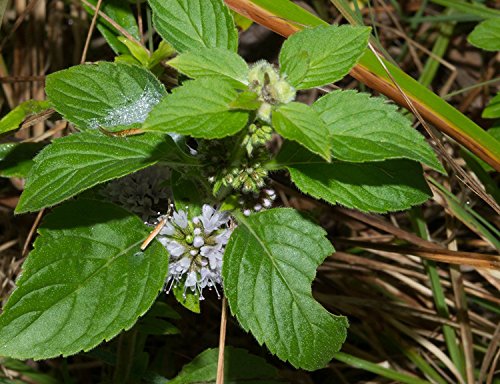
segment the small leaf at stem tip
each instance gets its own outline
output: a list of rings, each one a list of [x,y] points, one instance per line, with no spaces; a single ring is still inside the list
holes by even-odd
[[[272,114],[272,122],[273,126],[280,135],[287,139],[295,141],[302,145],[312,152],[319,155],[329,162],[331,158],[331,151],[330,134],[328,128],[315,110],[305,104],[294,102],[280,106]]]
[[[227,49],[217,48],[200,48],[194,51],[183,53],[168,62],[168,64],[175,68],[180,72],[194,79],[206,78],[225,79],[238,89],[246,89],[248,82],[248,66],[244,60],[236,53]]]
[[[309,29],[305,29],[294,34],[287,39],[283,45],[279,58],[282,74],[286,75],[289,82],[297,89],[307,89],[325,85],[342,79],[355,65],[366,49],[371,28],[346,25],[339,26],[335,25],[321,26]]]

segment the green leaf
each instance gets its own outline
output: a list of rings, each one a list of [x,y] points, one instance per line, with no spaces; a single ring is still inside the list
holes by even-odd
[[[179,52],[195,51],[201,48],[223,48],[236,51],[238,44],[238,34],[234,24],[232,16],[222,0],[148,0],[153,12],[153,19],[154,25],[159,34]]]
[[[237,97],[234,101],[230,103],[230,109],[235,110],[243,110],[254,111],[258,109],[263,103],[259,100],[259,96],[255,92],[251,91],[244,91],[239,93]]]
[[[277,378],[277,370],[260,357],[251,354],[247,351],[243,349],[226,346],[224,352],[224,382],[227,384],[273,384],[284,383]],[[217,375],[217,367],[219,350],[217,348],[206,350],[197,356],[189,363],[184,366],[179,374],[168,383],[172,384],[186,384],[215,383]]]
[[[169,95],[151,111],[143,127],[145,131],[171,132],[194,137],[207,139],[222,138],[234,134],[244,128],[248,119],[248,112],[230,110],[230,103],[238,97],[238,93],[229,82],[219,79],[204,78],[185,82],[181,87],[174,89],[171,95]]]
[[[102,3],[101,11],[114,21],[131,35],[138,40],[140,39],[139,30],[134,13],[133,12],[130,5],[126,1],[120,0],[108,0]],[[97,18],[97,27],[104,37],[110,46],[117,53],[126,53],[126,48],[116,37],[121,34],[115,27],[101,17]],[[84,7],[90,15],[94,16],[94,11],[84,5]],[[87,0],[95,7],[97,4],[97,0]]]
[[[143,66],[147,68],[150,60],[150,55],[148,50],[144,46],[137,42],[130,40],[125,37],[118,37],[119,41],[126,46],[133,58]]]
[[[35,159],[35,164],[28,176],[26,185],[16,209],[16,213],[21,213],[38,210],[42,208],[54,205],[100,183],[129,174],[152,165],[161,160],[175,164],[185,164],[185,158],[171,138],[148,134],[134,137],[110,137],[90,132],[82,132],[58,139],[44,149]]]
[[[22,178],[26,177],[34,163],[32,158],[46,145],[42,143],[6,143],[0,144],[0,176],[9,178],[14,177],[18,177]]]
[[[326,232],[320,227],[303,218],[300,213],[292,209],[272,209],[247,217],[238,215],[238,226],[233,233],[226,248],[223,266],[224,290],[232,312],[246,331],[251,331],[261,345],[265,343],[271,352],[283,360],[288,360],[293,366],[311,370],[322,368],[330,361],[334,353],[339,350],[346,337],[347,319],[341,316],[334,316],[324,309],[311,295],[311,284],[315,276],[317,267],[335,250],[326,237]]]
[[[422,135],[411,126],[411,122],[398,112],[396,105],[388,104],[383,98],[373,97],[366,93],[360,93],[352,91],[334,91],[318,100],[313,106],[328,127],[331,137],[333,156],[340,160],[352,162],[360,162],[377,161],[398,158],[406,158],[424,163],[436,170],[446,173],[435,154]]]
[[[198,314],[201,312],[200,307],[200,300],[198,296],[191,292],[184,292],[184,287],[179,285],[173,287],[172,290],[175,297],[178,302],[187,309],[193,312]]]
[[[87,64],[75,66],[52,74],[47,77],[46,90],[48,98],[53,104],[55,109],[69,121],[82,129],[111,128],[117,126],[124,126],[143,122],[150,111],[163,97],[166,93],[164,87],[151,72],[138,66],[121,63],[101,62],[97,64]]]
[[[139,30],[134,12],[132,10],[130,4],[122,0],[107,0],[102,4],[101,11],[114,21],[136,39],[140,40]],[[114,32],[119,33],[112,25],[102,18],[98,18],[98,22],[111,28]],[[98,1],[99,0],[88,0],[92,5],[96,6]],[[88,7],[88,9],[92,16],[95,13]]]
[[[44,359],[74,354],[82,350],[90,350],[103,341],[111,339],[124,329],[129,329],[148,309],[153,303],[163,286],[168,268],[168,254],[163,246],[155,241],[144,252],[140,252],[140,245],[148,235],[148,229],[139,218],[112,204],[90,200],[68,202],[47,216],[39,230],[40,236],[35,242],[33,250],[24,264],[22,274],[16,283],[17,287],[9,299],[0,318],[0,355],[21,359]]]
[[[178,320],[182,317],[167,304],[163,301],[157,300],[149,310],[146,315],[139,320],[137,324],[138,330],[142,333],[153,335],[164,335],[179,334],[181,331],[170,322],[164,319],[173,319]]]
[[[431,192],[423,176],[421,166],[417,163],[407,160],[388,160],[380,162],[360,163],[352,163],[337,161],[328,164],[318,157],[306,152],[300,147],[292,143],[286,143],[278,156],[277,161],[280,166],[285,166],[289,169],[292,180],[301,191],[318,199],[322,199],[332,204],[339,204],[367,212],[376,212],[381,213],[404,210],[424,202],[430,197]]]
[[[234,86],[238,88],[246,88],[248,81],[248,66],[244,60],[236,53],[222,48],[200,48],[195,51],[183,53],[168,62],[168,64],[175,68],[180,72],[194,79],[203,78],[221,78],[227,80]]]
[[[314,153],[319,155],[328,161],[331,159],[331,153],[330,134],[328,128],[319,116],[317,112],[307,105],[295,102],[291,102],[280,107],[272,113],[272,125],[279,134],[288,139],[299,143]]]
[[[500,93],[496,93],[498,94],[492,98],[489,103],[487,107],[483,110],[482,117],[485,118],[500,118]]]
[[[12,110],[0,120],[0,134],[1,134],[18,129],[22,122],[29,117],[50,109],[51,105],[49,101],[42,101],[30,100],[20,104]]]
[[[287,39],[283,45],[279,59],[282,73],[287,75],[289,82],[298,89],[308,89],[328,84],[342,79],[354,66],[366,49],[371,29],[367,27],[357,27],[346,25],[338,26],[333,25],[329,26],[321,26],[297,32]]]
[[[500,19],[496,18],[483,21],[477,25],[468,37],[469,43],[484,50],[491,51],[500,51]]]

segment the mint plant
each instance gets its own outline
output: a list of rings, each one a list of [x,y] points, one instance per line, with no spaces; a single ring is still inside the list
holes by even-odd
[[[327,85],[345,77],[366,49],[371,28],[347,26],[323,26],[296,33],[283,44],[278,66],[264,61],[248,64],[237,54],[238,36],[232,17],[222,0],[150,0],[155,28],[165,41],[153,54],[122,39],[131,52],[118,56],[116,62],[79,65],[50,75],[45,86],[50,106],[74,126],[77,132],[55,140],[35,157],[16,211],[21,214],[55,206],[40,225],[39,236],[0,318],[0,356],[41,359],[85,351],[129,328],[150,308],[162,290],[173,293],[181,304],[198,313],[207,288],[227,297],[231,312],[242,326],[279,358],[310,371],[324,367],[341,347],[347,335],[348,318],[331,314],[312,297],[311,288],[317,268],[334,250],[324,229],[294,209],[279,207],[271,180],[276,172],[286,173],[300,191],[315,198],[367,212],[382,213],[407,209],[426,201],[431,193],[424,179],[421,164],[440,172],[444,170],[426,141],[394,107],[382,99],[349,89],[330,92],[309,106],[296,100],[299,91]],[[167,66],[178,73],[176,84],[165,83],[159,60],[167,58]],[[278,134],[284,141],[277,151],[269,145]],[[143,243],[154,227],[157,237],[145,247]]]

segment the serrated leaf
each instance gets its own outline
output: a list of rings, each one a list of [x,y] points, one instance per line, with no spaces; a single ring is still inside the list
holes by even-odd
[[[332,204],[340,204],[349,208],[354,208],[362,211],[383,213],[404,210],[424,202],[431,196],[431,192],[424,178],[420,164],[403,159],[364,163],[353,163],[338,161],[327,163],[318,157],[310,154],[294,143],[286,143],[277,158],[277,163],[288,168],[293,182],[301,191],[318,199],[322,199]]]
[[[483,110],[482,117],[485,118],[500,118],[500,93],[497,93],[490,101],[487,107]]]
[[[79,65],[47,76],[46,90],[48,98],[53,104],[55,109],[71,122],[81,129],[111,128],[117,126],[124,126],[143,122],[150,111],[164,96],[166,92],[163,86],[152,73],[142,67],[121,63],[99,62],[101,63]]]
[[[235,52],[220,48],[200,48],[195,51],[183,53],[168,62],[168,64],[175,68],[180,72],[194,79],[203,78],[221,78],[226,80],[234,86],[238,88],[245,88],[248,83],[247,77],[248,75],[248,66],[244,60]]]
[[[288,80],[296,89],[306,89],[320,86],[335,82],[343,78],[357,62],[366,49],[371,28],[345,25],[340,26],[332,25],[302,30],[294,34],[285,41],[281,50],[279,59],[282,73],[287,75]]]
[[[365,162],[399,158],[406,158],[423,163],[436,170],[446,173],[435,154],[423,137],[411,126],[411,122],[399,113],[396,106],[389,104],[382,98],[372,97],[366,93],[351,91],[334,91],[315,102],[313,107],[328,127],[331,138],[333,156],[340,160],[352,162]]]
[[[35,164],[29,173],[26,185],[16,209],[16,213],[21,213],[38,210],[58,203],[100,183],[129,174],[152,165],[161,160],[175,164],[185,164],[187,156],[183,155],[170,137],[149,134],[132,137],[110,137],[90,132],[82,132],[58,139],[45,148],[41,152],[35,159]]]
[[[23,143],[6,143],[0,144],[0,176],[9,178],[14,177],[19,177],[23,178],[26,177],[34,163],[32,158],[46,145],[42,143],[30,143],[27,142]]]
[[[230,109],[235,110],[243,110],[254,111],[258,109],[263,103],[259,100],[259,96],[255,92],[251,91],[244,91],[239,93],[237,97],[234,101],[230,103]]]
[[[238,44],[238,34],[231,15],[229,11],[222,0],[148,0],[153,12],[153,20],[155,28],[161,36],[179,52],[194,51],[200,48],[223,48],[236,51]]]
[[[29,117],[50,109],[51,105],[49,101],[43,101],[29,100],[20,104],[12,110],[0,120],[0,134],[1,134],[18,129],[22,122]]]
[[[24,264],[22,274],[16,283],[17,287],[9,299],[0,318],[0,355],[21,359],[46,359],[62,355],[66,356],[91,349],[103,341],[111,339],[122,330],[130,328],[136,321],[152,305],[164,283],[168,268],[168,255],[164,247],[155,240],[144,252],[140,252],[140,245],[148,235],[148,229],[139,218],[110,203],[88,200],[68,202],[47,216],[39,230],[40,236],[35,242],[33,250]]]
[[[247,218],[240,215],[238,219],[238,226],[233,233],[226,248],[223,266],[224,290],[232,312],[245,330],[251,331],[261,345],[265,343],[271,352],[283,360],[289,361],[293,366],[311,370],[323,368],[340,348],[346,337],[347,320],[341,316],[334,316],[322,307],[311,295],[311,285],[316,273],[316,269],[323,260],[335,250],[326,237],[326,232],[320,227],[310,222],[293,209],[272,209],[267,211],[254,214]]]
[[[248,120],[248,112],[230,110],[230,104],[238,97],[238,93],[229,82],[218,79],[204,78],[185,82],[182,86],[177,88],[151,111],[143,127],[144,131],[153,131],[168,132],[208,139],[221,138],[234,134],[243,129]]]
[[[285,383],[281,380],[278,380],[277,374],[277,370],[260,357],[251,354],[247,351],[243,349],[226,346],[224,352],[224,382],[227,384],[272,384]],[[179,374],[168,383],[175,384],[184,384],[215,383],[217,375],[217,367],[219,350],[216,348],[206,350],[197,356],[189,363],[184,366]]]
[[[295,102],[291,102],[280,107],[272,113],[272,124],[276,131],[282,136],[287,139],[295,141],[302,145],[314,153],[319,155],[328,161],[331,159],[331,146],[329,138],[330,134],[328,128],[319,116],[317,112],[307,105]]]
[[[101,11],[132,36],[138,40],[140,40],[139,30],[135,16],[132,11],[131,6],[128,2],[121,0],[107,0],[101,4]],[[125,53],[127,49],[116,37],[121,34],[113,25],[100,16],[97,20],[97,28],[101,33],[115,53]],[[91,8],[83,4],[84,9],[86,9],[89,14],[93,16],[94,12]],[[97,5],[97,0],[88,0],[94,7]]]
[[[482,22],[477,25],[468,37],[469,43],[484,50],[491,51],[500,51],[500,19],[494,18]]]

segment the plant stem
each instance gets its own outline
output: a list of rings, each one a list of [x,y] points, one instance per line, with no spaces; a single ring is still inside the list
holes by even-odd
[[[224,362],[225,340],[226,336],[227,316],[227,300],[225,296],[222,299],[221,323],[220,324],[219,349],[218,360],[217,373],[216,384],[224,384]]]

